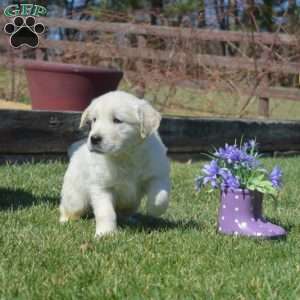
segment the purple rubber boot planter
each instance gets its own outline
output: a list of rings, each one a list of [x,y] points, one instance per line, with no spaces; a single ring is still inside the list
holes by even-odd
[[[219,210],[218,231],[221,233],[229,235],[236,235],[273,239],[284,238],[286,235],[286,231],[281,227],[271,223],[265,220],[262,215],[262,194],[246,190],[238,189],[233,190],[225,190],[221,191],[221,201]]]

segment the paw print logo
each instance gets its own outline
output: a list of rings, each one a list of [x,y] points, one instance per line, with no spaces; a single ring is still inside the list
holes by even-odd
[[[30,16],[25,19],[25,18],[19,16],[14,18],[13,22],[5,25],[4,30],[7,34],[11,35],[10,40],[11,46],[15,48],[19,48],[20,46],[25,45],[34,48],[38,46],[39,42],[39,34],[42,34],[45,30],[45,26],[41,23],[36,23],[35,18]]]

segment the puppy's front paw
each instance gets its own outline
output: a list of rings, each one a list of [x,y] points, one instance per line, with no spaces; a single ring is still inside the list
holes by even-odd
[[[96,232],[95,236],[96,238],[100,238],[108,235],[112,235],[116,233],[117,231],[117,227],[115,222],[110,222],[108,223],[102,223],[102,224],[97,226],[96,228]]]
[[[117,229],[113,229],[115,230],[99,230],[99,231],[97,230],[95,234],[95,238],[99,239],[100,238],[113,235],[117,233]]]

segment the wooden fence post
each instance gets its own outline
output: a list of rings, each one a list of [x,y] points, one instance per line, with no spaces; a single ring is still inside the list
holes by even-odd
[[[268,117],[269,117],[269,108],[270,104],[269,102],[269,98],[261,97],[259,97],[258,108],[258,112],[259,116]]]
[[[268,118],[270,115],[270,99],[267,97],[259,97],[258,100],[258,115],[262,117]],[[269,82],[268,73],[266,73],[262,79],[261,81],[260,88],[266,90],[269,88]],[[265,71],[263,70],[262,70],[263,72]]]
[[[258,115],[262,117],[268,118],[269,116],[270,111],[269,109],[270,103],[269,98],[265,97],[259,97],[258,102]],[[263,73],[263,77],[261,81],[260,87],[265,90],[269,88],[269,74],[267,71],[264,75]],[[270,58],[270,54],[268,50],[264,50],[262,54],[261,58],[266,61],[266,64]],[[264,72],[267,70],[262,69],[262,72]]]
[[[137,38],[138,44],[138,48],[147,48],[147,42],[144,36],[138,36]]]
[[[135,95],[139,98],[144,98],[145,92],[145,83],[143,79],[138,79],[140,80],[136,81],[136,85],[133,90]],[[145,37],[143,36],[138,36],[137,39],[138,48],[143,50],[147,48],[147,41]],[[144,62],[142,61],[136,61],[136,65],[137,69],[140,74],[142,74],[147,71],[146,70],[144,66]]]

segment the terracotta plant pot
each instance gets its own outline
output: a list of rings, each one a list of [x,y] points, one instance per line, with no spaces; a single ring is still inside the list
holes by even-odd
[[[249,191],[247,190],[238,189],[234,190],[225,190],[221,191],[221,195],[219,212],[218,223],[218,232],[229,235],[238,235],[268,239],[275,239],[284,238],[287,233],[283,228],[268,221],[263,216],[263,208],[262,204],[263,200],[263,196],[261,193]]]
[[[66,111],[81,111],[85,109],[94,98],[108,92],[116,89],[123,75],[122,71],[78,65],[58,63],[40,62],[33,62],[25,66],[26,73],[32,102],[32,109],[41,110]]]

